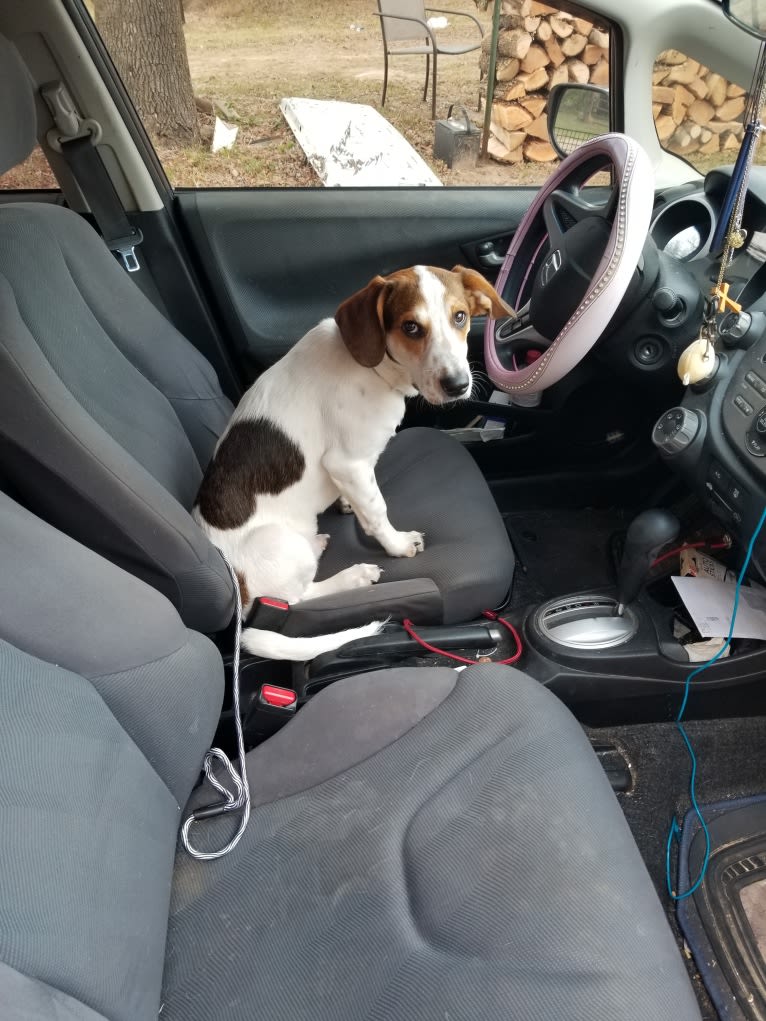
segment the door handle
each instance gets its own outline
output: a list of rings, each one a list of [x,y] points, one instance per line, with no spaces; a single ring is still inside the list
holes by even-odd
[[[504,256],[498,253],[495,248],[495,243],[492,241],[485,241],[477,244],[475,250],[477,261],[483,266],[494,269],[499,267],[503,264]]]

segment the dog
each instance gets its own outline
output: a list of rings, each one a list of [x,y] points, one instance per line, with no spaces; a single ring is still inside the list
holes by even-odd
[[[391,557],[413,557],[425,547],[421,531],[397,531],[391,524],[374,473],[376,462],[403,418],[406,398],[419,394],[434,406],[468,396],[473,382],[467,359],[467,337],[472,315],[490,314],[497,319],[514,313],[479,272],[456,265],[452,271],[419,265],[374,279],[304,336],[286,355],[261,375],[243,397],[219,441],[200,488],[192,513],[211,541],[223,551],[237,575],[245,618],[256,596],[277,596],[291,604],[376,583],[382,573],[377,565],[357,563],[321,582],[313,579],[329,536],[318,534],[317,516],[338,500],[341,509],[355,514],[365,534],[374,537]],[[327,635],[301,638],[253,628],[243,630],[242,645],[246,651],[272,659],[308,660],[352,640],[378,633],[381,621]]]

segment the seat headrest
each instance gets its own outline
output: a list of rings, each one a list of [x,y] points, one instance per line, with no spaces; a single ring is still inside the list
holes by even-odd
[[[33,82],[15,46],[0,34],[0,175],[24,161],[32,151],[36,143],[36,114]]]

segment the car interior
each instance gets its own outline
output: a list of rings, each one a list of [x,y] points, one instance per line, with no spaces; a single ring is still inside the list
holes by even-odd
[[[59,187],[0,189],[0,732],[0,1016],[15,1019],[94,1021],[344,1018],[704,1019],[766,1017],[766,696],[766,633],[715,641],[688,613],[674,580],[685,552],[709,554],[740,593],[762,598],[766,560],[766,169],[752,163],[742,192],[736,152],[703,175],[661,148],[635,97],[648,89],[633,67],[670,45],[718,42],[721,71],[747,89],[762,47],[742,3],[648,1],[640,13],[608,0],[588,4],[609,26],[616,53],[609,93],[610,134],[595,136],[562,160],[542,186],[367,189],[173,188],[82,0],[0,0],[0,182],[40,147]],[[386,618],[383,631],[302,663],[240,655],[237,580],[190,513],[205,469],[243,391],[311,327],[375,275],[413,264],[476,268],[517,311],[509,320],[474,319],[468,343],[476,387],[468,399],[435,408],[416,398],[375,469],[394,527],[423,530],[427,548],[413,558],[391,558],[334,506],[319,519],[330,539],[318,579],[363,559],[384,568],[379,584],[287,606],[275,592],[260,593],[248,622],[293,636],[317,635]],[[726,267],[727,292],[710,305],[721,262],[720,225],[735,211],[744,235]],[[684,383],[676,366],[701,336],[701,369]],[[490,442],[475,423],[494,423]]]

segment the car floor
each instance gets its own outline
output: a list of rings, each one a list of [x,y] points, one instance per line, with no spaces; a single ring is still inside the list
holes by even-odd
[[[668,702],[668,721],[619,726],[585,727],[594,744],[615,745],[630,766],[632,789],[618,797],[690,971],[704,1021],[717,1021],[718,1016],[687,953],[677,924],[674,903],[666,890],[665,859],[668,830],[674,813],[680,824],[689,806],[690,760],[672,718],[673,708]],[[615,585],[614,554],[635,511],[618,508],[568,510],[527,510],[505,513],[504,520],[518,559],[510,607],[519,608],[570,592]],[[766,742],[766,716],[690,720],[685,725],[698,759],[697,794],[700,805],[766,792],[766,769],[762,755]],[[739,703],[738,710],[747,713],[746,704]],[[689,708],[693,716],[693,691]]]
[[[633,780],[632,790],[618,797],[648,870],[655,885],[690,972],[705,1021],[717,1021],[718,1017],[702,984],[693,961],[688,958],[676,919],[675,906],[667,891],[665,874],[666,842],[673,814],[681,824],[689,805],[690,760],[674,722],[588,729],[592,741],[616,745],[629,764]],[[688,721],[685,727],[698,760],[697,796],[700,806],[766,792],[766,771],[762,752],[766,744],[766,717],[757,716],[723,719]]]
[[[590,588],[604,589],[614,585],[612,549],[615,538],[621,536],[635,513],[621,508],[583,508],[579,509],[533,510],[513,511],[504,514],[504,521],[517,558],[510,608],[536,604],[557,596]]]

